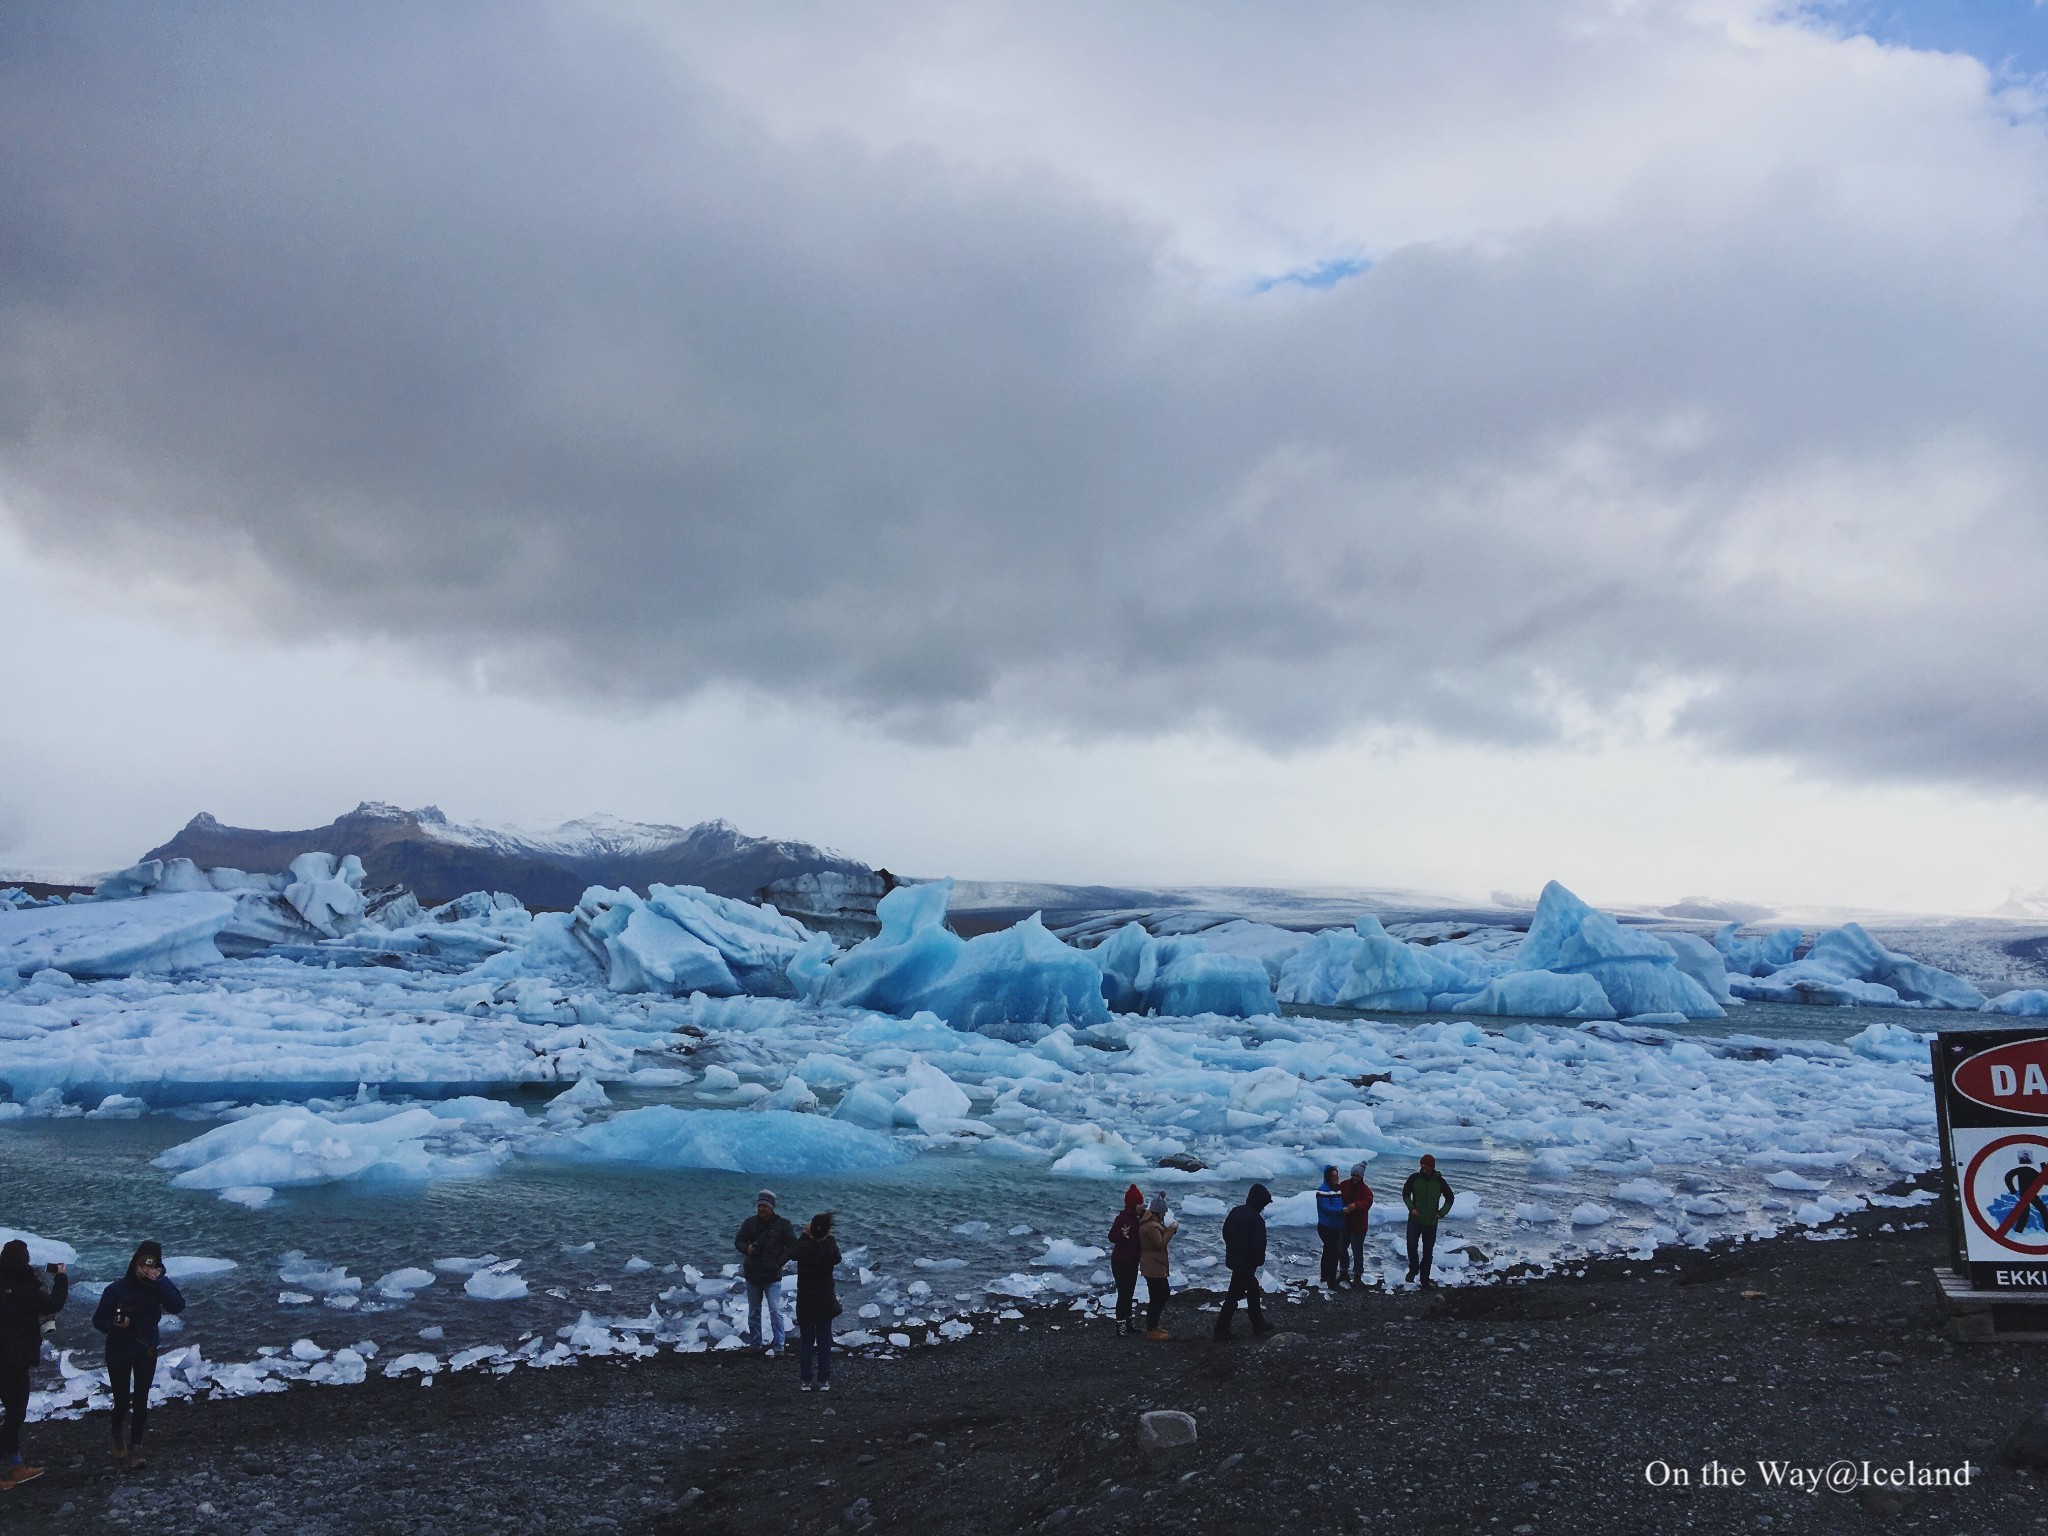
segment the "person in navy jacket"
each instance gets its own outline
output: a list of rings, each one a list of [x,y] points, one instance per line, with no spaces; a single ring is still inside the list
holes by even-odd
[[[110,1454],[135,1466],[145,1465],[144,1443],[149,1399],[159,1352],[159,1323],[163,1313],[182,1314],[186,1300],[166,1274],[161,1246],[154,1241],[144,1241],[134,1253],[125,1275],[105,1288],[92,1320],[93,1326],[107,1336],[106,1359],[113,1395],[113,1424],[110,1439]]]

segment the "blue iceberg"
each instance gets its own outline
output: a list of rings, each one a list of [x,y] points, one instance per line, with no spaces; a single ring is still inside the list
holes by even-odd
[[[1197,936],[1154,937],[1138,922],[1124,925],[1092,955],[1100,969],[1102,996],[1111,1010],[1121,1013],[1184,1017],[1206,1014],[1243,1018],[1277,1013],[1270,975],[1265,965],[1254,957],[1214,952]]]
[[[568,1134],[554,1150],[568,1157],[676,1169],[715,1169],[778,1177],[825,1175],[887,1167],[906,1161],[911,1153],[892,1137],[845,1121],[784,1110],[685,1109],[666,1104],[630,1110]]]
[[[1732,983],[1736,995],[1755,1000],[1841,1005],[1908,1005],[1980,1011],[1987,1001],[1981,991],[1960,977],[1885,948],[1855,922],[1821,933],[1806,956],[1763,977],[1745,977]]]
[[[1107,1022],[1102,969],[1093,957],[1064,943],[1046,930],[1036,914],[1009,929],[964,940],[943,925],[953,881],[947,880],[897,887],[877,905],[881,931],[834,962],[813,994],[818,1002],[866,1008],[903,1017],[929,1010],[956,1028],[1007,1038],[1030,1039],[1061,1025]]]

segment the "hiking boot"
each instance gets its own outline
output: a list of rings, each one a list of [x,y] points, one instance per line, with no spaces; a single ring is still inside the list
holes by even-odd
[[[130,1447],[127,1458],[128,1464],[131,1468],[139,1469],[145,1467],[148,1463],[148,1458],[143,1447],[139,1443]]]
[[[42,1468],[25,1465],[15,1465],[0,1475],[0,1490],[8,1490],[39,1477],[44,1473]]]
[[[831,1388],[830,1380],[821,1380],[818,1386],[818,1390],[822,1392],[829,1392]]]
[[[1169,1341],[1172,1337],[1170,1332],[1159,1326],[1146,1330],[1144,1336],[1147,1340],[1156,1341]]]
[[[109,1440],[109,1455],[117,1461],[126,1461],[129,1456],[129,1448],[125,1431],[117,1429],[111,1433]]]
[[[800,1382],[800,1390],[804,1392],[810,1392],[814,1390],[812,1380],[805,1379]]]

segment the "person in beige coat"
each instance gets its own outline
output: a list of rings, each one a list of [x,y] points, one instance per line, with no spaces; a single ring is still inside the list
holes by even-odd
[[[1139,1271],[1147,1286],[1145,1338],[1161,1342],[1172,1337],[1160,1324],[1170,1292],[1170,1245],[1179,1228],[1167,1222],[1167,1200],[1164,1192],[1156,1193],[1139,1222]]]

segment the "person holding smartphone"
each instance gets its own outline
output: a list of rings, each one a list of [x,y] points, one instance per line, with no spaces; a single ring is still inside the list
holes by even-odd
[[[113,1423],[110,1438],[110,1455],[137,1468],[146,1464],[144,1445],[149,1397],[158,1358],[160,1318],[164,1312],[182,1313],[186,1301],[166,1274],[161,1246],[153,1240],[143,1242],[135,1252],[124,1276],[107,1287],[93,1316],[93,1326],[107,1336],[106,1359],[113,1395]]]
[[[41,1324],[64,1307],[69,1290],[65,1264],[55,1263],[46,1266],[51,1281],[48,1291],[33,1267],[26,1242],[15,1238],[0,1248],[0,1406],[0,1490],[10,1489],[41,1475],[41,1468],[25,1465],[20,1452],[20,1438],[30,1396],[30,1375],[41,1354]]]

